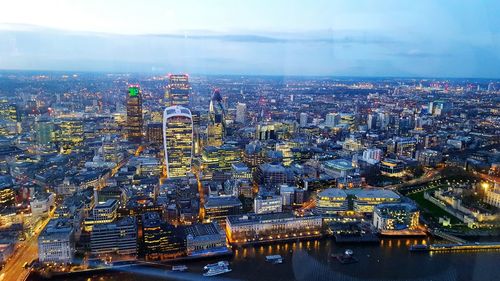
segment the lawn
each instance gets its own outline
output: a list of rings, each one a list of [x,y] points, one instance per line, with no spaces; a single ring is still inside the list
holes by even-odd
[[[423,210],[430,214],[437,221],[439,217],[446,217],[450,218],[451,222],[451,224],[461,224],[462,222],[433,203],[429,201],[424,198],[424,191],[420,192],[409,195],[409,197],[415,201],[420,207]],[[430,190],[426,190],[426,192],[428,192],[435,189],[428,189]]]

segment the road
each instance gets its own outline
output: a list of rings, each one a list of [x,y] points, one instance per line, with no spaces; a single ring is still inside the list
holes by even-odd
[[[38,257],[38,246],[37,244],[39,235],[44,228],[46,226],[50,219],[46,218],[36,230],[35,228],[35,234],[25,241],[21,242],[16,248],[15,252],[10,258],[5,265],[5,267],[2,271],[0,277],[0,281],[19,281],[26,280],[29,274],[29,269],[22,268],[25,263],[30,263]]]

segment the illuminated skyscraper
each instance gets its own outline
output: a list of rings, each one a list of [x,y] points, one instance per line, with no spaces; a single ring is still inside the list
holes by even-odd
[[[138,85],[130,85],[129,88],[127,98],[127,120],[128,140],[135,143],[140,143],[142,139],[143,133],[142,131],[143,127],[142,102],[142,93]]]
[[[189,104],[189,99],[190,89],[189,78],[187,74],[181,75],[175,75],[171,74],[169,77],[169,83],[165,95],[165,104],[168,108],[168,106],[174,106],[178,105],[187,107]]]
[[[207,138],[209,146],[221,146],[223,143],[223,139],[225,135],[225,109],[222,103],[222,98],[218,89],[213,92],[210,103],[209,110],[209,121],[207,129]]]
[[[165,157],[165,162],[168,178],[182,177],[187,175],[191,171],[191,167],[193,148],[193,126],[192,115],[189,109],[181,106],[173,106],[165,109],[163,117],[163,137]]]

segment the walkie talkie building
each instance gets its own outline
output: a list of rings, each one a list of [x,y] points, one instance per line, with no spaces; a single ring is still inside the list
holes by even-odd
[[[191,167],[193,148],[193,126],[192,115],[189,109],[181,106],[173,106],[165,108],[163,116],[163,137],[166,169],[168,178],[173,178],[186,176],[191,171]]]

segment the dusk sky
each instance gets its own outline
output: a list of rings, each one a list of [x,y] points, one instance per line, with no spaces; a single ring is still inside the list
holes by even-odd
[[[20,69],[130,72],[185,72],[197,74],[254,74],[287,75],[462,77],[500,78],[500,1],[289,1],[90,1],[2,1],[0,3],[0,69]]]

